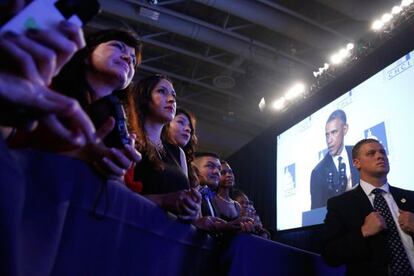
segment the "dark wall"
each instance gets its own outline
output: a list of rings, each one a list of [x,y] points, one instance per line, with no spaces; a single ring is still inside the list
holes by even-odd
[[[244,191],[254,203],[255,208],[257,209],[263,222],[267,228],[274,230],[276,225],[276,216],[275,212],[276,208],[276,188],[274,184],[276,179],[276,160],[275,135],[261,135],[252,142],[246,145],[244,148],[233,155],[228,159],[234,171],[236,179],[237,187]]]
[[[412,23],[398,31],[394,31],[392,38],[384,42],[377,38],[378,46],[365,56],[360,58],[349,68],[334,80],[313,95],[294,106],[290,106],[288,110],[280,114],[269,114],[269,116],[278,116],[276,123],[271,127],[228,159],[235,173],[238,187],[247,194],[254,204],[265,226],[276,232],[276,139],[277,135],[314,112],[320,108],[353,88],[383,68],[414,49],[414,29]],[[321,226],[289,230],[275,233],[274,238],[279,241],[301,248],[317,252],[319,251],[319,242],[321,234]],[[375,108],[374,104],[366,108]]]

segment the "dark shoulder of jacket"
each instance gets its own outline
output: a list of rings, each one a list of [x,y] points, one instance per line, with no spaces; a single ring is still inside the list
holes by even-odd
[[[410,190],[404,189],[390,185],[391,192],[403,193],[408,194],[414,196],[414,191]]]
[[[345,201],[345,202],[356,193],[358,193],[358,185],[357,187],[348,191],[346,191],[343,193],[339,195],[337,195],[328,199],[327,204],[327,206],[331,206],[333,204],[339,204]]]
[[[330,158],[329,153],[327,153],[322,160],[320,160],[318,164],[314,167],[313,171],[315,171],[320,170],[328,165],[329,158],[328,160],[329,156]]]

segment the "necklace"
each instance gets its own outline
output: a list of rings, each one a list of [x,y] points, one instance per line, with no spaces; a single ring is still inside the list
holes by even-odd
[[[218,197],[223,201],[229,204],[233,204],[233,200],[232,199],[228,199],[230,200],[224,198],[221,196],[217,194],[217,198]]]
[[[154,142],[150,140],[149,141],[151,144],[155,149],[161,160],[163,155],[164,157],[166,153],[165,150],[164,146],[161,140],[156,141],[158,142]]]

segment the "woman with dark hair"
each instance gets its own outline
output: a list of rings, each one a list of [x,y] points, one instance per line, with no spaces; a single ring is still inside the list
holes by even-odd
[[[79,51],[53,80],[52,87],[63,93],[76,99],[89,113],[97,128],[101,128],[101,138],[105,137],[114,127],[115,122],[105,113],[104,118],[99,121],[94,119],[100,115],[91,114],[93,103],[106,97],[111,99],[111,102],[126,98],[127,90],[135,74],[135,70],[141,61],[142,53],[142,45],[135,33],[129,31],[116,29],[101,30],[86,36],[86,47]],[[140,155],[134,148],[134,136],[124,138],[130,141],[116,147],[112,145],[107,147],[102,144],[98,147],[94,147],[80,154],[84,158],[92,162],[98,170],[105,175],[111,177],[122,178],[132,163],[140,161]]]
[[[130,126],[137,136],[136,145],[137,149],[142,153],[142,161],[136,165],[132,178],[133,181],[127,181],[127,185],[133,190],[141,193],[162,207],[176,214],[183,219],[193,220],[198,216],[200,208],[201,196],[195,189],[190,189],[187,173],[187,164],[185,155],[182,149],[176,145],[166,142],[161,139],[162,130],[165,125],[172,121],[175,115],[176,107],[176,94],[172,82],[168,77],[161,75],[153,75],[142,80],[133,87],[128,95],[128,117],[130,121]]]
[[[216,211],[217,211],[217,216],[225,220],[226,221],[230,221],[234,220],[240,216],[240,212],[241,208],[239,203],[230,198],[230,193],[233,188],[235,183],[235,179],[233,171],[227,161],[221,160],[221,173],[219,185],[217,193],[212,202]]]
[[[86,37],[86,46],[74,55],[72,59],[66,64],[52,82],[51,87],[63,94],[76,99],[85,110],[89,111],[93,103],[110,96],[112,102],[114,98],[124,97],[135,73],[135,69],[141,61],[141,43],[132,32],[121,30],[101,30]],[[118,179],[123,177],[127,169],[131,166],[133,161],[138,162],[141,158],[134,145],[134,138],[126,137],[125,142],[118,148],[101,143],[88,145],[79,150],[73,151],[74,148],[69,145],[63,145],[55,143],[54,137],[41,128],[37,133],[29,137],[21,144],[38,148],[42,148],[57,152],[64,152],[68,155],[80,158],[92,164],[105,176]],[[94,122],[97,129],[97,135],[102,141],[114,128],[115,120],[106,114],[100,123]],[[92,119],[92,113],[88,112]]]
[[[251,217],[254,221],[255,230],[254,233],[255,234],[264,238],[269,239],[271,238],[271,235],[269,231],[264,228],[261,220],[259,216],[256,212],[255,208],[252,201],[250,201],[246,194],[243,191],[235,189],[232,194],[232,198],[239,203],[241,207],[240,214],[242,216]]]
[[[188,167],[188,176],[190,183],[191,187],[197,186],[198,179],[196,174],[192,166],[190,165],[194,158],[194,154],[196,151],[196,147],[198,140],[195,132],[196,120],[193,114],[181,108],[177,108],[176,114],[173,120],[169,124],[165,125],[162,134],[162,138],[172,144],[178,145],[183,150],[185,154]]]
[[[93,102],[107,95],[114,93],[122,97],[126,97],[126,89],[130,84],[137,68],[141,61],[142,55],[142,45],[137,36],[130,31],[113,29],[101,30],[86,36],[86,47],[81,50],[72,58],[70,62],[63,67],[60,74],[53,79],[52,87],[62,93],[77,99],[84,108]]]

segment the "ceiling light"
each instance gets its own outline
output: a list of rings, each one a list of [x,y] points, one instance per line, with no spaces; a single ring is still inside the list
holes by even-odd
[[[323,66],[324,70],[328,70],[329,68],[329,64],[328,63],[324,63],[324,68]]]
[[[259,103],[259,105],[258,105],[260,110],[263,111],[266,105],[266,103],[264,97],[262,97]]]
[[[284,108],[285,106],[286,101],[285,98],[281,97],[283,98],[277,99],[279,100],[274,101],[272,105],[273,109],[278,110],[280,110]]]
[[[390,21],[393,17],[391,14],[387,13],[386,13],[382,16],[381,21],[384,23],[386,23]]]
[[[413,3],[413,0],[402,0],[401,5],[401,7],[406,7]]]
[[[338,54],[341,59],[343,59],[348,55],[348,51],[345,49],[341,49]]]
[[[330,59],[333,64],[338,64],[342,62],[343,60],[340,56],[339,54],[335,54],[331,56],[331,59]]]
[[[372,29],[376,31],[381,29],[384,25],[384,24],[381,20],[378,20],[374,21],[371,27],[372,27]]]
[[[391,13],[395,15],[400,13],[402,10],[403,9],[399,6],[394,6],[391,11]]]
[[[319,76],[321,74],[317,71],[314,71],[313,74],[315,78]]]
[[[306,89],[304,84],[300,83],[298,83],[289,89],[285,96],[286,99],[290,100],[295,98],[304,93]]]
[[[354,48],[354,44],[352,43],[348,43],[346,46],[347,50],[350,51]]]

